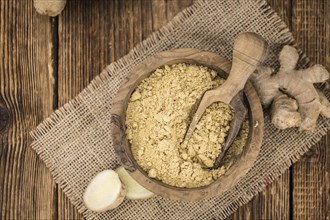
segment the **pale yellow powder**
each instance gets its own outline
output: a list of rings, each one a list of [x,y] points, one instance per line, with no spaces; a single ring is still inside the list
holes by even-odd
[[[246,121],[242,129],[225,159],[225,163],[218,169],[214,170],[210,169],[224,144],[226,136],[229,130],[229,124],[233,117],[233,112],[228,105],[221,103],[215,103],[206,110],[188,142],[182,142],[189,122],[189,115],[195,102],[201,98],[205,91],[223,84],[224,80],[218,77],[216,72],[205,67],[186,64],[175,64],[157,70],[141,83],[131,96],[126,115],[126,131],[128,139],[131,144],[134,157],[139,165],[153,178],[174,186],[191,188],[210,184],[226,171],[232,163],[229,156],[233,157],[240,153],[246,141],[248,132],[248,125]]]

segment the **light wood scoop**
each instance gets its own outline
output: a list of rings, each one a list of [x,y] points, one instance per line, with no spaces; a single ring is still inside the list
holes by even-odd
[[[214,169],[218,168],[225,153],[236,137],[245,118],[247,111],[243,99],[243,89],[249,77],[256,69],[259,64],[265,60],[268,50],[268,44],[261,36],[255,33],[246,32],[239,35],[235,40],[233,50],[233,55],[232,68],[226,81],[220,86],[214,89],[206,91],[202,98],[198,107],[193,117],[190,125],[185,136],[186,141],[190,138],[196,126],[207,107],[216,102],[221,102],[231,105],[235,113],[234,119],[231,121],[229,134],[228,135],[224,146],[216,159],[213,167]]]

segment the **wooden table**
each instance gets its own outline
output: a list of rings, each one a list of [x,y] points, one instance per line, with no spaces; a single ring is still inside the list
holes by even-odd
[[[55,109],[72,99],[97,75],[110,63],[127,54],[133,47],[169,21],[177,13],[192,4],[192,0],[79,0],[69,0],[64,12],[58,17],[50,18],[36,14],[31,0],[0,0],[0,154],[0,219],[78,219],[82,217],[54,182],[49,171],[31,148],[31,138],[28,133]],[[258,194],[252,201],[238,210],[228,219],[330,219],[330,137],[329,133],[316,146],[263,192]],[[313,62],[330,66],[330,0],[270,0],[269,3],[288,25],[301,48],[306,52]],[[5,112],[10,112],[7,118]]]

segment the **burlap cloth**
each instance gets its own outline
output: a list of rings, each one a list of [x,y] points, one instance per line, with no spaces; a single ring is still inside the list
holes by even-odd
[[[283,44],[294,44],[293,38],[287,27],[274,12],[264,1],[246,0],[212,0],[208,1],[199,1],[179,14],[167,25],[144,41],[127,55],[116,62],[111,64],[85,89],[73,100],[58,110],[35,129],[32,133],[34,140],[32,146],[50,169],[57,184],[59,184],[70,200],[87,219],[221,219],[225,218],[235,211],[238,207],[248,202],[255,195],[285,171],[295,162],[326,133],[330,125],[329,120],[320,119],[315,133],[311,135],[302,134],[293,129],[282,131],[275,128],[269,123],[269,115],[265,112],[265,127],[264,142],[255,165],[237,185],[220,196],[205,201],[195,202],[183,202],[164,199],[159,196],[145,201],[133,201],[127,200],[116,209],[101,214],[90,212],[85,206],[82,199],[83,192],[91,179],[100,171],[111,168],[116,168],[119,164],[113,149],[110,131],[110,118],[111,102],[116,93],[121,82],[134,67],[147,57],[158,52],[174,48],[199,48],[217,53],[230,59],[232,54],[232,46],[235,36],[244,31],[251,31],[259,33],[268,41],[271,49],[267,64],[278,66],[277,55]],[[302,55],[300,66],[308,65],[308,60]]]

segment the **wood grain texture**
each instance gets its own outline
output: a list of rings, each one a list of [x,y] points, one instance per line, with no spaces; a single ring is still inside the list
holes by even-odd
[[[176,14],[191,4],[193,0],[84,0],[78,1],[70,0],[60,17],[53,19],[38,15],[33,8],[32,1],[24,0],[0,0],[0,122],[6,121],[4,128],[0,130],[0,219],[77,219],[81,217],[65,196],[54,183],[48,170],[30,147],[31,139],[27,133],[51,113],[53,109],[62,105],[74,97],[97,75],[110,63],[125,55],[136,45],[166,23]],[[264,191],[260,193],[249,203],[238,210],[229,219],[330,219],[330,136],[329,134],[298,163]],[[270,4],[292,30],[299,46],[304,50],[314,63],[320,63],[330,67],[330,2],[326,0],[267,0]],[[8,110],[10,118],[3,120],[3,109]],[[292,190],[290,194],[290,175]]]
[[[167,3],[166,9],[166,13],[167,21],[170,21],[173,17],[184,9],[192,4],[194,0],[166,0],[166,5]],[[154,1],[153,1],[154,3],[152,4],[158,4],[157,2],[158,0]]]
[[[247,204],[239,208],[237,212],[231,215],[228,219],[243,219],[241,220],[250,219],[282,219],[280,220],[290,219],[291,212],[290,207],[290,170],[288,170],[278,178],[276,182],[271,183],[266,189],[259,193]],[[267,1],[270,5],[286,24],[290,27],[291,23],[291,16],[292,12],[291,4],[291,0],[269,0]]]
[[[329,149],[330,143],[329,141],[330,137],[329,131],[327,136],[322,138],[321,142],[315,145],[298,163],[293,166],[293,171],[292,180],[293,184],[292,195],[292,217],[295,219],[330,219],[329,202],[330,192],[329,179],[330,153]],[[302,1],[292,1],[292,7],[293,11],[292,16],[292,28],[293,34],[298,44],[308,56],[312,63],[318,63],[329,66],[330,46],[329,32],[330,14],[330,2],[321,0],[311,1],[306,0]]]
[[[289,172],[291,171],[287,171],[283,174],[274,182],[256,196],[248,203],[240,208],[233,214],[227,219],[253,220],[258,219],[270,220],[272,219],[276,220],[279,219],[281,220],[290,219],[290,199],[289,201],[290,193],[290,177]]]
[[[120,16],[125,14],[122,1],[68,1],[65,9],[58,19],[58,106],[61,106],[77,95],[84,87],[110,63],[119,58],[118,53],[120,51],[124,52],[123,46],[126,46],[120,39],[126,40],[126,32],[124,32],[125,36],[120,35],[125,28],[123,19],[127,16]],[[60,188],[58,192],[58,219],[80,219],[83,217],[70,202]]]
[[[166,24],[176,13],[167,16],[166,11],[169,10],[179,12],[193,2],[191,0],[180,3],[176,0],[169,1],[131,0],[105,0],[99,1],[86,0],[82,1],[68,1],[66,8],[58,19],[59,33],[58,62],[58,106],[61,106],[74,97],[97,75],[110,63],[120,58],[125,55],[135,46],[150,35],[154,31]],[[58,201],[58,219],[73,219],[82,217],[70,203],[61,190],[59,190]]]
[[[33,7],[32,1],[10,0],[2,0],[0,4],[0,97],[1,107],[7,109],[10,118],[5,129],[0,132],[0,219],[53,219],[56,208],[53,203],[55,189],[53,181],[49,171],[30,147],[31,139],[28,132],[53,112],[53,86],[54,80],[53,76],[52,45],[53,19],[37,15]]]

